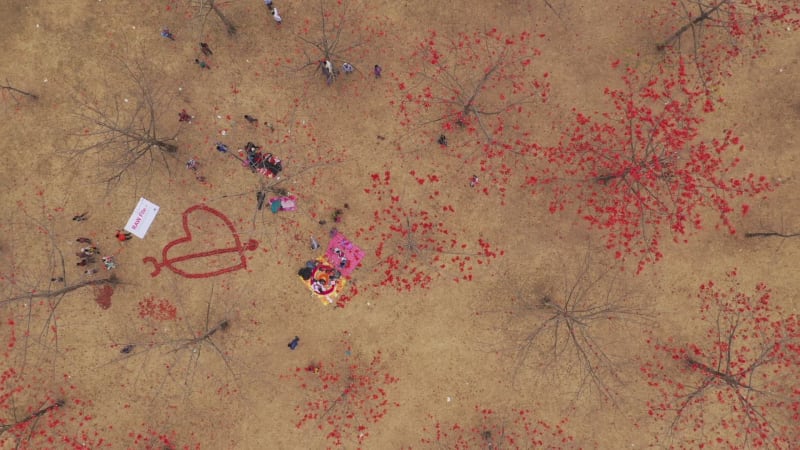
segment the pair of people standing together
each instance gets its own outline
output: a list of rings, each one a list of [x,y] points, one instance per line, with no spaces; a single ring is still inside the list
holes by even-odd
[[[273,0],[264,0],[265,5],[268,7],[276,23],[279,25],[282,23],[282,19],[280,15],[279,14],[278,10],[273,4]]]

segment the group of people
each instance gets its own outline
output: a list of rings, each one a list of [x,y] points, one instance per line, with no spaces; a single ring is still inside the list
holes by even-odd
[[[75,242],[86,245],[85,247],[81,247],[79,251],[75,254],[80,260],[75,264],[80,267],[88,267],[84,270],[84,274],[89,275],[97,273],[97,269],[91,266],[96,263],[95,257],[101,253],[97,246],[92,245],[91,239],[84,237],[78,237]],[[107,256],[101,257],[101,260],[107,270],[117,268],[113,256]]]
[[[319,66],[322,73],[326,78],[326,81],[328,85],[332,84],[339,72],[334,66],[330,59],[324,59],[319,61]],[[349,74],[355,72],[355,68],[350,62],[344,62],[342,65],[342,70],[345,74]],[[373,73],[376,78],[380,78],[382,74],[382,67],[376,64],[373,68]]]
[[[338,74],[338,70],[334,68],[332,61],[329,59],[325,59],[320,62],[321,71],[326,78],[326,82],[330,85]],[[273,18],[278,25],[282,24],[282,19],[277,8],[274,4],[273,0],[263,0],[269,10]],[[200,47],[201,52],[207,57],[211,56],[213,52],[207,43],[201,42]],[[349,62],[342,63],[342,72],[349,74],[355,71],[355,67]],[[161,29],[161,36],[174,41],[175,39],[174,34],[167,28]],[[202,69],[210,69],[208,62],[199,58],[195,58],[194,62]],[[380,78],[382,74],[382,67],[376,64],[373,68],[373,73],[376,78]],[[179,121],[190,121],[190,117],[183,111]]]
[[[245,166],[250,168],[253,172],[258,172],[270,178],[278,175],[283,169],[281,160],[276,157],[271,153],[265,153],[261,152],[261,147],[252,142],[248,142],[243,150],[241,148],[239,152],[245,159],[239,158]],[[218,142],[215,148],[221,153],[228,153],[229,149],[225,144]]]
[[[317,294],[325,296],[331,293],[335,290],[336,286],[342,275],[340,271],[320,261],[314,260],[307,261],[305,266],[298,271],[298,275],[305,281],[309,281],[312,291]]]
[[[79,258],[76,265],[80,267],[85,267],[84,275],[92,275],[98,272],[93,266],[96,262],[96,257],[101,253],[98,247],[94,245],[91,239],[87,237],[77,237],[76,242],[83,245],[75,255]],[[106,270],[111,270],[116,268],[116,263],[112,254],[100,258]],[[118,241],[123,242],[130,240],[132,236],[131,232],[117,230],[115,237]],[[74,216],[73,215],[72,221],[81,222],[88,220],[88,211]]]
[[[204,42],[199,43],[201,53],[206,57],[213,55],[213,52],[208,44]],[[175,41],[175,37],[173,33],[167,28],[162,28],[161,32],[161,36],[172,41]],[[199,58],[195,58],[194,62],[202,69],[210,69],[210,67],[206,61]],[[184,116],[181,116],[181,122],[190,120],[185,120]],[[185,110],[182,112],[185,113]]]
[[[282,170],[282,162],[271,153],[265,153],[261,152],[261,147],[252,142],[248,142],[245,147],[245,151],[247,164],[253,171],[257,171],[268,177],[276,177]]]

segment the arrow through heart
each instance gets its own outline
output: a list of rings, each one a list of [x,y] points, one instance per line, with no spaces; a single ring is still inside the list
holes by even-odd
[[[255,240],[251,239],[243,245],[233,222],[222,213],[205,205],[193,205],[182,213],[182,225],[185,235],[168,243],[162,250],[162,258],[160,262],[153,257],[143,257],[143,263],[150,263],[154,264],[154,270],[150,275],[155,278],[164,266],[178,275],[188,278],[207,278],[247,268],[247,259],[244,254],[245,251],[254,251],[260,244]],[[195,211],[209,213],[222,221],[230,231],[234,240],[234,246],[226,248],[209,250],[170,258],[168,254],[173,247],[192,242],[192,232],[189,228],[189,216]],[[195,273],[189,273],[176,267],[175,264],[199,258],[206,258],[220,255],[234,253],[239,255],[239,263],[234,265],[207,272]]]

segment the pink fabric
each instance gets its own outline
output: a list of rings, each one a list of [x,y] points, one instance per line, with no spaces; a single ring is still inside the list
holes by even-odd
[[[349,277],[359,264],[365,255],[364,251],[351,242],[342,234],[337,232],[332,238],[327,249],[325,257],[334,267],[341,272],[342,276]],[[342,255],[337,254],[336,249],[340,251]],[[345,264],[341,265],[344,257]]]
[[[286,197],[275,197],[269,199],[269,205],[276,201],[280,201],[281,209],[280,207],[279,211],[293,211],[297,210],[297,206],[296,202],[297,198],[294,196],[290,196]]]

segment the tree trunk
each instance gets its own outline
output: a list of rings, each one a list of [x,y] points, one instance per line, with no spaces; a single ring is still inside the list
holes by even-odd
[[[721,8],[723,4],[727,4],[732,0],[721,0],[710,9],[683,26],[661,43],[657,44],[656,48],[660,51],[663,50],[681,37],[683,33],[684,33],[696,25],[710,18],[711,15]]]
[[[178,149],[176,145],[162,141],[158,140],[154,140],[150,143],[163,151],[167,153],[177,153]]]
[[[213,2],[211,4],[211,8],[224,24],[227,32],[230,36],[234,36],[236,34],[237,30],[236,26],[219,10]]]
[[[19,89],[14,87],[9,84],[10,85],[0,85],[0,88],[4,89],[24,95],[29,97],[33,100],[38,100],[38,95],[28,92]]]

